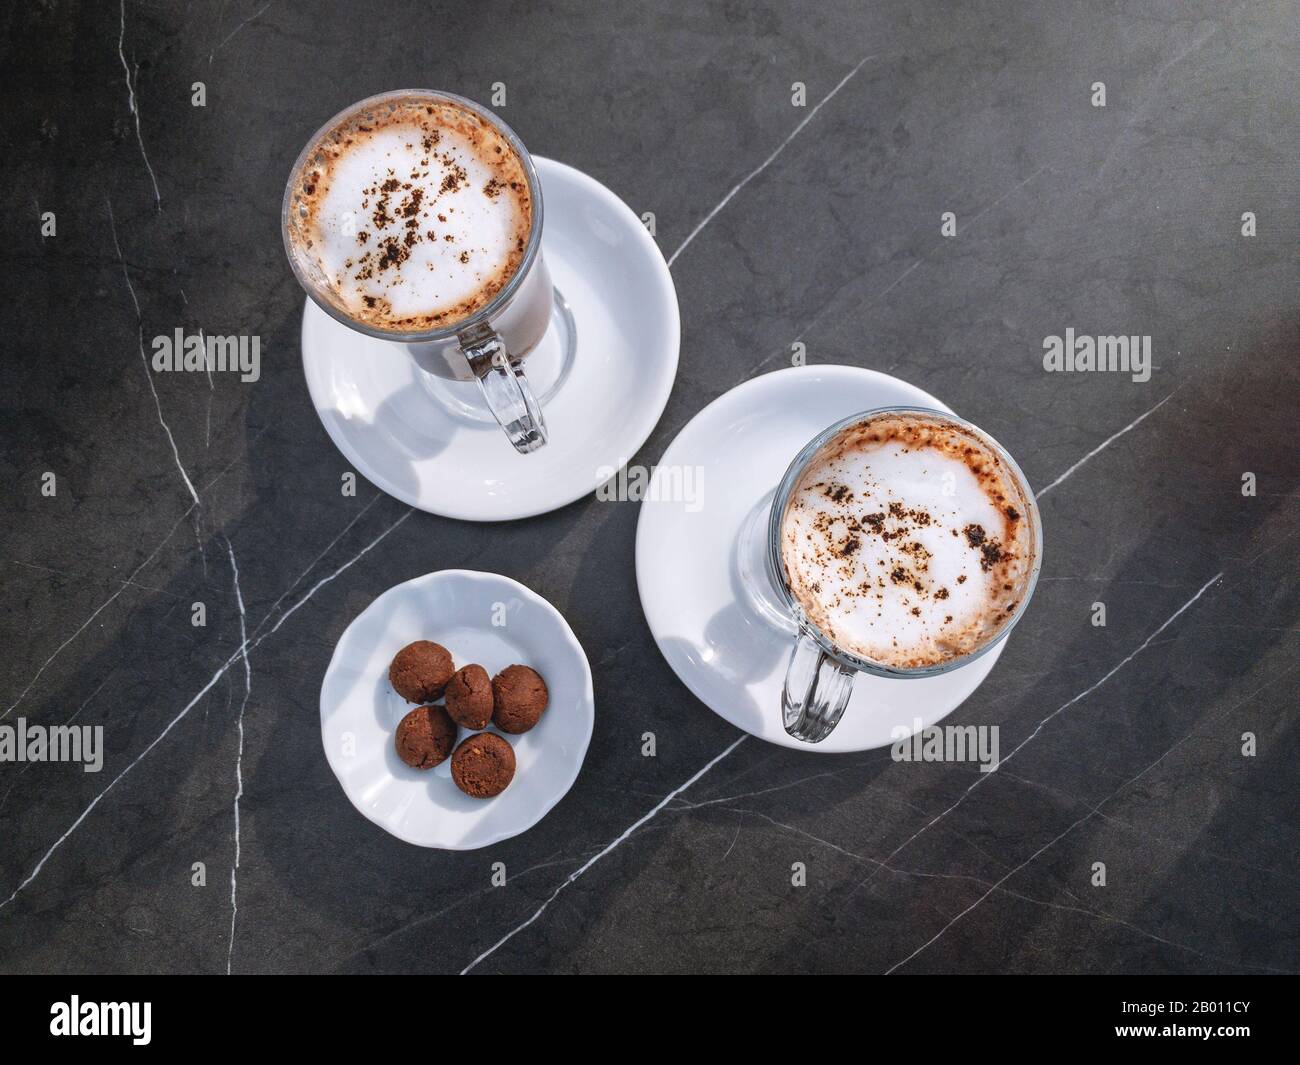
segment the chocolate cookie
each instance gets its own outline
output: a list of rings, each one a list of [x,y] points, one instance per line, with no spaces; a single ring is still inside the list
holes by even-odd
[[[406,714],[396,728],[395,745],[398,755],[407,765],[417,769],[431,769],[446,759],[454,747],[457,734],[457,727],[444,708],[439,706],[420,706]]]
[[[486,671],[481,665],[471,664],[463,667],[448,682],[445,692],[446,709],[456,723],[468,729],[479,730],[486,728],[493,715],[493,697],[492,686]]]
[[[516,767],[515,755],[509,742],[494,733],[478,733],[468,738],[458,746],[452,756],[451,773],[455,784],[467,795],[477,798],[491,798],[503,792],[512,781]]]
[[[422,640],[406,645],[395,655],[389,670],[389,679],[396,692],[409,702],[428,703],[440,697],[455,670],[453,659],[447,649],[433,642]]]
[[[494,699],[493,721],[501,731],[512,734],[525,733],[536,725],[548,705],[548,690],[542,677],[534,670],[526,666],[516,664],[508,667],[491,680]]]

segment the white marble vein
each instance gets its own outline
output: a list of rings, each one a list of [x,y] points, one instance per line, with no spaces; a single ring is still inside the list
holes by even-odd
[[[965,220],[958,219],[958,234],[964,230],[969,231],[985,215],[1000,205],[1009,197],[1022,189],[1049,168],[1049,164],[1042,164],[1025,178],[1008,187],[992,201]]]
[[[924,257],[916,260],[907,268],[892,282],[878,293],[875,299],[881,299],[899,285],[918,268],[924,263]],[[803,333],[801,332],[800,336],[795,339],[797,341],[802,339]]]
[[[149,564],[168,541],[178,525],[195,508],[192,503],[173,524],[166,535],[144,560],[135,568],[127,579],[103,602],[92,613],[69,637],[60,644],[41,666],[16,699],[0,716],[0,720],[4,719],[20,704],[49,666],[95,619],[101,613],[118,598],[127,587],[131,586],[136,576]]]
[[[211,416],[215,387],[211,363],[205,363],[205,368],[209,391],[206,401],[205,418],[205,450],[210,449],[211,431]],[[205,352],[207,349],[207,340],[203,329],[199,326],[198,333]]]
[[[167,596],[178,600],[184,597],[170,590],[128,578],[124,579],[101,573],[90,573],[62,567],[52,567],[18,559],[9,558],[0,560],[0,564],[7,564],[34,571],[68,579],[74,579],[87,584],[101,583],[106,585],[129,586],[139,590]]]
[[[146,757],[217,683],[241,656],[252,651],[275,632],[323,587],[334,580],[368,553],[411,516],[414,511],[409,509],[357,554],[315,585],[280,617],[272,629],[263,635],[243,644],[217,669],[209,680],[167,725],[89,804],[47,851],[32,870],[7,899],[0,903],[0,910],[4,909],[29,885],[34,881],[49,859],[78,828],[106,795]]]
[[[227,974],[231,973],[238,907],[237,902],[237,877],[241,856],[240,803],[243,793],[242,758],[244,747],[244,717],[251,692],[251,666],[248,653],[247,617],[236,558],[228,536],[226,542],[239,614],[241,642],[240,648],[245,678],[245,688],[237,719],[237,749],[235,771],[236,787],[233,802],[233,826],[234,854],[231,869],[231,920],[227,964]]]
[[[1159,67],[1143,92],[1142,98],[1133,109],[1121,130],[1112,143],[1097,173],[1099,179],[1113,159],[1120,144],[1128,133],[1136,124],[1154,100],[1156,91],[1165,75],[1171,68],[1193,53],[1199,50],[1207,41],[1217,33],[1219,27],[1213,24],[1197,34],[1189,45],[1181,50]]]
[[[667,795],[654,807],[626,829],[615,839],[567,877],[528,919],[508,933],[477,957],[461,971],[461,975],[467,974],[516,935],[534,923],[560,894],[598,862],[612,852],[635,832],[658,815],[677,796],[686,791],[748,738],[748,734],[743,734],[686,781]]]
[[[1096,447],[1087,453],[1052,482],[1036,493],[1036,498],[1041,500],[1044,496],[1072,475],[1080,468],[1115,441],[1135,428],[1164,405],[1178,390],[1177,388],[1133,421],[1109,437]]]
[[[266,614],[258,624],[256,631],[261,629],[269,617],[273,615],[280,604],[302,581],[315,567],[374,505],[385,497],[384,493],[377,491],[370,501],[365,505],[312,561],[292,583],[281,594],[268,610]]]
[[[24,699],[36,682],[58,655],[80,635],[99,614],[118,597],[125,588],[132,586],[157,592],[162,590],[139,584],[133,579],[150,564],[174,533],[176,528],[195,508],[193,501],[173,523],[162,539],[149,554],[131,573],[124,581],[119,581],[119,589],[96,609],[84,623],[49,656],[12,705],[0,714],[0,720],[6,718]],[[239,458],[235,458],[204,485],[205,491],[213,486],[225,475]],[[265,426],[250,440],[250,446],[266,432]],[[15,564],[28,566],[31,564],[8,560]]]
[[[154,172],[147,156],[141,130],[140,117],[131,70],[127,63],[124,52],[125,20],[125,0],[121,0],[120,15],[119,56],[123,69],[129,96],[128,97],[129,110],[134,119],[136,135],[142,157],[152,183],[156,202],[156,209],[161,213],[161,196]],[[135,78],[138,82],[138,65]]]
[[[957,809],[974,790],[991,778],[1030,742],[1038,736],[1046,725],[1066,710],[1081,701],[1101,687],[1151,645],[1153,641],[1198,600],[1224,575],[1221,571],[1204,584],[1195,594],[1167,619],[1136,648],[1092,685],[1070,699],[1040,721],[1031,733],[1027,736],[988,773],[980,774],[972,784],[962,792],[958,799],[894,849],[883,861],[885,865],[931,828]]]
[[[355,556],[311,587],[307,593],[285,612],[268,632],[254,640],[249,649],[253,650],[263,641],[276,633],[281,627],[297,610],[314,596],[320,589],[334,580],[368,553],[414,514],[414,510],[408,508],[401,516],[390,525]]]
[[[695,227],[666,261],[670,268],[685,249],[725,206],[746,186],[766,169],[804,129],[816,115],[859,71],[865,63],[877,56],[873,54],[863,57],[840,81],[832,90],[817,103],[794,129],[762,163],[734,186],[723,198]]]
[[[424,913],[385,933],[379,938],[352,952],[332,966],[336,972],[355,959],[374,952],[396,938],[404,936],[440,919],[448,914],[497,890],[494,886],[488,885],[461,897],[436,911]],[[560,865],[566,865],[587,852],[557,857],[557,851],[542,861],[519,872],[510,874],[509,882],[514,885],[536,872]]]
[[[736,802],[798,787],[818,779],[841,776],[843,773],[855,771],[861,767],[847,766],[842,769],[817,773],[778,785],[740,794],[721,797],[692,803],[682,799],[676,800],[683,811],[695,811],[712,806],[727,805]]]
[[[1039,176],[1048,167],[1045,163],[1025,178],[1008,187],[992,201],[967,219],[958,221],[958,234],[962,235],[974,227],[978,220]],[[917,259],[892,282],[875,296],[873,300],[880,300],[900,284],[928,259],[929,255],[946,243],[951,238],[940,238],[929,250]]]
[[[201,500],[181,460],[175,438],[163,414],[160,400],[145,353],[143,342],[143,322],[137,322],[137,328],[139,353],[154,402],[159,422],[170,444],[175,464],[196,507],[201,510]]]
[[[1098,804],[1005,874],[970,904],[953,917],[936,933],[908,955],[892,965],[884,972],[887,976],[915,958],[944,935],[951,928],[973,911],[1010,879],[1033,863],[1036,859],[1098,813],[1102,807],[1161,762],[1171,752],[1167,751],[1154,762],[1122,784]],[[1226,962],[1236,967],[1258,969],[1274,972],[1284,971],[1268,966],[1213,957],[1187,945],[1164,938],[1123,920],[1105,915],[1097,915],[1104,916],[1163,944],[1198,955],[1217,962]],[[1079,910],[1088,913],[1092,911]]]
[[[120,772],[88,805],[69,827],[46,852],[28,875],[0,905],[0,911],[6,907],[29,885],[35,880],[49,859],[75,831],[96,807],[113,789],[124,778],[154,749],[220,679],[233,661],[233,657],[215,672],[207,683],[129,765]]]
[[[211,52],[209,58],[209,65],[212,64],[214,56],[237,34],[245,27],[259,18],[272,6],[274,0],[270,1],[255,13],[238,24]]]
[[[1103,812],[1099,805],[1091,808],[1094,815],[1109,824],[1144,841],[1183,855],[1187,854],[1187,844],[1185,840],[1177,840],[1154,833],[1142,826]],[[1193,857],[1236,867],[1265,875],[1284,878],[1300,882],[1296,874],[1245,861],[1216,851],[1198,848],[1193,853]],[[1088,801],[1053,786],[1004,770],[1004,777],[1055,798],[1062,799],[1074,805],[1089,807]],[[1159,759],[1142,772],[1148,772],[1180,745],[1190,739],[1194,733],[1189,733]],[[1131,778],[1126,784],[1131,784],[1137,778]]]
[[[121,268],[136,312],[138,349],[145,376],[153,398],[158,419],[170,445],[175,464],[192,499],[195,516],[194,529],[196,543],[206,575],[207,560],[201,533],[202,507],[199,495],[182,463],[174,436],[163,414],[160,400],[145,351],[143,340],[143,320],[139,303],[119,243],[111,201],[106,199],[111,233],[119,264]]]
[[[143,321],[140,305],[123,256],[116,228],[111,200],[106,200],[110,229],[115,250],[136,314],[139,352],[146,378],[154,401],[158,419],[170,444],[175,464],[196,507],[202,506],[197,492],[181,461],[177,445],[171,430],[164,417],[159,398],[143,345]]]
[[[737,807],[726,806],[727,811],[758,817],[775,827],[833,851],[856,862],[910,878],[966,882],[986,889],[982,899],[996,893],[1046,909],[1082,915],[1102,922],[1119,926],[1151,940],[1220,964],[1251,970],[1268,969],[1268,967],[1209,954],[1189,944],[1169,939],[1106,911],[1034,897],[1004,886],[1007,876],[994,883],[969,874],[935,873],[892,866],[872,857],[859,854],[796,826],[781,822],[760,811]]]

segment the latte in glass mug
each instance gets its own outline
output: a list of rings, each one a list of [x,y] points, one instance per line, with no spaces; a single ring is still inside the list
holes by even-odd
[[[416,378],[455,413],[495,418],[518,453],[527,454],[547,444],[547,430],[541,404],[522,363],[552,334],[563,366],[576,350],[572,322],[552,315],[564,302],[553,286],[542,250],[543,202],[537,171],[521,141],[500,119],[468,99],[433,89],[399,89],[362,100],[329,119],[310,139],[291,170],[282,205],[282,235],[292,270],[310,298],[333,319],[361,334],[400,345],[426,378]],[[461,384],[475,387],[473,397],[455,393]]]
[[[516,273],[524,259],[532,225],[533,204],[525,164],[502,130],[453,100],[432,98],[425,94],[383,101],[350,113],[308,150],[291,186],[293,201],[289,215],[291,251],[337,310],[359,323],[389,333],[421,333],[452,327],[482,310]]]
[[[1031,587],[1035,564],[1037,514],[1021,477],[983,434],[938,412],[886,411],[842,427],[810,457],[788,498],[780,526],[780,558],[788,588],[807,619],[842,652],[892,670],[928,669],[970,654],[997,638],[1012,621]]]

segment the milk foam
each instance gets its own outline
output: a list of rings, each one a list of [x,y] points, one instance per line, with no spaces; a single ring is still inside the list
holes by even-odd
[[[355,117],[322,139],[318,152],[308,153],[297,197],[296,248],[333,302],[354,319],[384,328],[410,332],[451,326],[485,306],[519,268],[529,237],[532,204],[523,163],[503,135],[468,111],[448,103],[415,99]]]
[[[840,648],[866,660],[902,668],[933,665],[976,649],[1008,623],[1025,591],[1033,561],[1031,517],[1017,478],[983,441],[956,424],[890,414],[845,430],[813,459],[789,500],[782,527],[782,558],[792,590],[808,617]]]

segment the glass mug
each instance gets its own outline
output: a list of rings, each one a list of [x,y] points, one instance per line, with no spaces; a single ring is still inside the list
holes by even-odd
[[[972,662],[1003,641],[1022,616],[1037,583],[1042,553],[1041,525],[1036,502],[1019,466],[995,440],[969,422],[941,410],[913,407],[886,407],[855,414],[830,426],[813,438],[794,458],[776,489],[769,517],[766,554],[769,579],[798,627],[782,691],[782,722],[789,736],[814,744],[825,739],[838,724],[851,697],[858,672],[885,678],[908,679],[937,676]],[[932,665],[908,668],[867,660],[836,646],[806,615],[787,582],[781,547],[785,511],[807,468],[844,429],[885,414],[914,415],[955,425],[977,437],[1005,464],[1025,503],[1025,519],[1030,525],[1033,557],[1024,588],[1013,614],[993,636],[973,650]]]
[[[533,161],[515,133],[495,115],[469,100],[447,92],[416,89],[393,91],[368,98],[337,113],[312,136],[293,166],[282,204],[282,236],[292,270],[309,297],[330,316],[351,329],[374,338],[402,343],[421,370],[448,382],[477,382],[485,403],[518,452],[527,453],[544,446],[548,437],[541,407],[521,365],[547,332],[553,305],[558,299],[540,249],[543,226],[542,192]],[[330,288],[313,257],[301,250],[310,238],[303,228],[307,213],[298,196],[305,167],[315,160],[315,150],[340,127],[367,112],[379,112],[410,100],[448,103],[467,112],[496,130],[518,155],[527,178],[531,200],[531,226],[524,255],[515,273],[482,309],[452,325],[420,332],[381,329],[354,319],[330,298]]]

